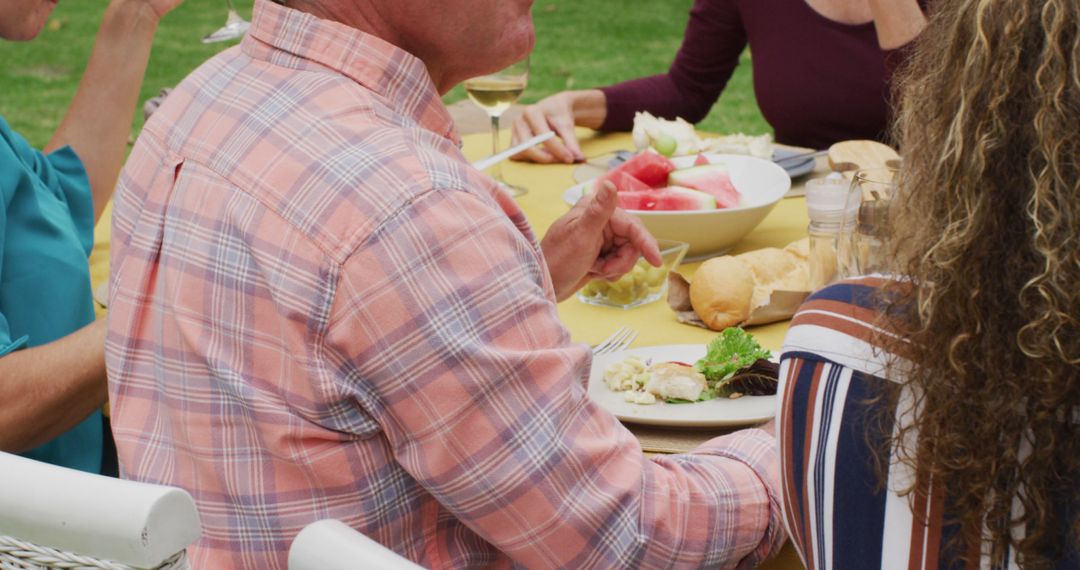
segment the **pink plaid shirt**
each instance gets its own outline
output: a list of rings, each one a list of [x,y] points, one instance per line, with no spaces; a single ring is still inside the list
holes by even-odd
[[[190,551],[194,568],[285,568],[290,541],[312,520],[336,518],[422,565],[430,567],[727,567],[758,562],[780,543],[777,445],[766,433],[752,429],[712,441],[691,454],[646,459],[632,434],[588,399],[583,385],[591,359],[587,347],[573,343],[557,317],[552,287],[538,243],[518,207],[462,156],[453,124],[420,60],[368,34],[260,0],[243,44],[212,59],[179,85],[146,126],[122,175],[115,210],[107,360],[114,427],[124,476],[186,488],[196,498],[205,531]]]

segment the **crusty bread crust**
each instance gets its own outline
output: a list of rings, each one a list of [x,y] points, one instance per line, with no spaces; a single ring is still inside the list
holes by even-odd
[[[749,318],[754,282],[752,270],[746,262],[732,256],[724,256],[708,260],[699,267],[690,286],[690,294],[691,304],[695,312],[710,329],[719,330],[739,324]]]
[[[694,311],[710,329],[720,330],[746,322],[754,310],[767,304],[774,290],[796,291],[807,291],[809,287],[809,274],[806,239],[789,244],[785,249],[765,248],[748,252],[735,256],[723,256],[708,260],[699,267],[690,286],[690,300]]]

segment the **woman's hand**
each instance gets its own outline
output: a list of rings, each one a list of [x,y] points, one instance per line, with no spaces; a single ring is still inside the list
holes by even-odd
[[[157,20],[159,20],[182,3],[184,0],[113,0],[113,4],[122,4],[126,3],[135,6],[144,6],[150,10],[150,14]]]
[[[555,94],[527,107],[515,121],[512,127],[513,142],[517,143],[542,133],[554,131],[557,136],[545,142],[542,147],[537,146],[516,155],[512,159],[542,163],[552,163],[557,162],[570,163],[585,160],[574,132],[575,125],[597,128],[601,125],[606,114],[606,102],[603,92],[596,90],[568,91]]]

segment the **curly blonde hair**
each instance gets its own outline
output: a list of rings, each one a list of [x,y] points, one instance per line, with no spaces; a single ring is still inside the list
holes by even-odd
[[[993,562],[1004,562],[1011,548],[1026,567],[1040,567],[1061,551],[1062,528],[1071,528],[1069,540],[1077,541],[1078,520],[1063,520],[1054,497],[1077,500],[1080,469],[1080,230],[1080,2],[1076,0],[942,0],[938,4],[901,78],[901,98],[896,127],[904,161],[892,223],[897,271],[910,277],[910,285],[891,306],[905,324],[905,341],[894,341],[891,348],[910,362],[902,381],[918,399],[914,421],[892,438],[893,452],[917,472],[915,487],[947,489],[966,553],[987,545]],[[1011,515],[1014,498],[1024,507],[1019,521]],[[1012,529],[1023,524],[1024,538],[1014,538]]]

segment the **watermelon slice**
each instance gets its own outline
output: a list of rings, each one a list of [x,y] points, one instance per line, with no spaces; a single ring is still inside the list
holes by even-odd
[[[708,164],[710,165],[695,166],[671,172],[668,178],[668,183],[674,186],[681,186],[705,192],[715,197],[719,208],[727,208],[739,205],[740,195],[732,183],[726,166],[721,164]]]
[[[597,179],[593,187],[598,188],[606,181],[610,182],[615,185],[617,191],[621,192],[630,191],[642,191],[651,190],[652,187],[638,179],[623,171],[617,170],[612,170]]]
[[[707,165],[711,164],[708,158],[703,154],[698,154],[694,162],[694,166],[700,166]]]
[[[617,173],[624,173],[633,177],[651,187],[656,188],[666,186],[669,173],[675,170],[675,165],[668,159],[654,152],[642,152],[602,176],[600,180],[612,177]]]
[[[626,210],[665,211],[692,210],[710,210],[718,208],[716,199],[710,194],[686,188],[672,186],[664,188],[641,191],[623,191],[618,193],[619,206]]]

